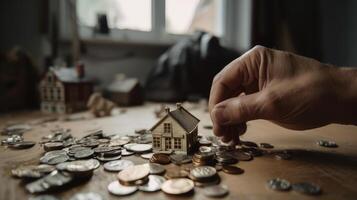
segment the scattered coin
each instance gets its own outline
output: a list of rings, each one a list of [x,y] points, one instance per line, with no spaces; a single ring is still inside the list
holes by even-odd
[[[141,154],[140,157],[142,157],[144,159],[151,159],[151,157],[152,157],[154,153],[148,153],[146,154]]]
[[[321,190],[320,186],[310,183],[306,182],[302,182],[300,183],[296,183],[292,184],[292,188],[293,190],[304,194],[311,195],[317,195],[321,194]]]
[[[276,178],[272,179],[267,182],[268,187],[274,190],[283,191],[287,191],[291,189],[291,185],[290,182],[284,179]]]
[[[137,191],[138,189],[138,187],[136,186],[127,186],[121,185],[118,181],[114,181],[110,183],[107,188],[110,193],[114,195],[121,196],[123,196],[131,194]]]
[[[230,174],[240,174],[244,173],[244,170],[238,167],[230,165],[223,165],[222,170],[224,172]]]
[[[333,141],[321,140],[317,142],[318,145],[324,147],[331,148],[335,148],[339,146],[337,145],[336,142]]]
[[[92,192],[87,192],[89,193],[78,193],[71,197],[70,200],[103,200],[102,196],[100,194]]]
[[[255,142],[249,141],[242,141],[241,139],[240,143],[242,143],[240,144],[244,146],[257,148],[258,146]]]
[[[229,192],[226,186],[220,185],[213,185],[215,186],[211,186],[205,187],[203,189],[203,194],[208,197],[222,197],[228,194]]]
[[[149,173],[153,175],[157,175],[162,174],[167,170],[160,164],[154,163],[147,163],[144,165],[148,165],[149,169]]]
[[[124,185],[130,185],[135,184],[136,181],[146,178],[149,174],[150,170],[148,165],[143,165],[143,164],[141,165],[136,165],[126,168],[119,172],[117,176],[120,183]]]
[[[39,165],[36,165],[22,166],[12,170],[11,172],[13,176],[15,176],[19,178],[40,178],[49,173],[50,173],[55,170],[55,167],[51,165],[43,164]]]
[[[33,147],[36,143],[31,141],[19,141],[21,142],[17,142],[10,144],[12,145],[9,145],[10,148],[19,149],[25,149]]]
[[[170,158],[167,154],[159,153],[154,153],[151,158],[150,161],[151,162],[165,165],[170,163],[171,162]]]
[[[94,153],[94,151],[93,150],[89,148],[84,148],[86,149],[83,149],[79,151],[77,151],[74,155],[75,158],[80,159],[91,157]]]
[[[286,151],[282,151],[284,152],[280,152],[275,155],[275,158],[278,160],[290,160],[292,158],[291,154]]]
[[[274,146],[268,143],[260,143],[260,147],[268,149],[274,148]]]
[[[138,187],[139,189],[139,190],[147,192],[153,192],[161,190],[161,188],[162,184],[167,180],[164,177],[156,175],[149,175],[149,181],[145,184]]]
[[[111,161],[106,163],[103,165],[104,169],[108,171],[117,172],[122,171],[122,170],[135,165],[134,164],[132,161],[128,160],[114,160],[116,161]]]
[[[72,180],[72,176],[70,174],[62,172],[56,170],[54,171],[42,178],[30,183],[25,186],[27,191],[31,193],[39,193],[47,191],[55,188],[60,187],[67,184]]]
[[[253,159],[253,157],[248,153],[241,150],[235,150],[237,151],[229,152],[228,154],[240,161],[249,161]]]
[[[47,142],[49,143],[45,143],[44,146],[44,150],[47,151],[59,150],[64,148],[64,146],[62,142]]]
[[[179,178],[177,179],[171,179],[164,182],[161,187],[162,191],[168,194],[177,195],[185,194],[193,190],[194,186],[194,184],[192,180],[185,178]]]

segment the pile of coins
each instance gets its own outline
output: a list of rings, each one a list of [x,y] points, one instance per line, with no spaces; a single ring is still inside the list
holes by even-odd
[[[284,179],[276,178],[272,179],[267,182],[267,185],[270,189],[280,191],[290,191],[291,189],[295,191],[303,194],[312,195],[317,195],[321,194],[321,190],[320,186],[317,185],[312,183],[304,182],[294,183],[292,184],[288,181]]]
[[[1,140],[1,145],[4,145],[10,148],[17,149],[25,149],[33,147],[36,143],[32,141],[25,141],[23,137],[24,132],[25,132],[31,129],[31,128],[29,125],[25,124],[14,124],[16,125],[11,125],[4,128],[1,132],[3,135],[7,135],[7,138]]]

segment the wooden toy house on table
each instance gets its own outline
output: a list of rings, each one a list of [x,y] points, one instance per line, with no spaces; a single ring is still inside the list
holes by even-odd
[[[187,154],[191,153],[194,149],[197,143],[198,125],[199,119],[194,116],[188,111],[184,108],[183,108],[179,102],[176,109],[172,111],[168,108],[166,108],[166,115],[153,126],[150,130],[152,134],[153,140],[153,152],[171,152]]]
[[[71,113],[82,110],[86,109],[86,105],[89,98],[93,91],[93,81],[86,77],[84,77],[84,65],[79,65],[75,68],[53,67],[49,69],[42,79],[40,83],[41,111],[48,113]]]

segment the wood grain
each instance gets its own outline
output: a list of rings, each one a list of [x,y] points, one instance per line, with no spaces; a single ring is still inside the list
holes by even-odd
[[[230,194],[222,199],[297,199],[301,200],[308,199],[356,199],[357,191],[357,127],[341,125],[331,125],[317,129],[305,131],[292,131],[277,126],[267,121],[257,120],[248,123],[248,130],[242,139],[258,142],[267,142],[273,144],[276,150],[286,149],[293,150],[293,160],[277,160],[271,155],[256,158],[248,162],[241,162],[236,165],[246,170],[243,175],[229,175],[219,171],[223,184],[228,186]],[[157,121],[153,111],[160,105],[152,104],[146,104],[145,106],[129,108],[126,113],[120,114],[110,117],[65,122],[61,121],[51,122],[33,126],[32,130],[23,134],[26,140],[39,141],[41,137],[50,133],[50,129],[57,127],[70,128],[74,137],[80,137],[90,130],[101,129],[107,134],[118,134],[123,135],[134,132],[136,128],[149,128]],[[24,184],[19,180],[11,177],[9,171],[14,167],[26,164],[35,164],[43,153],[42,147],[37,143],[33,148],[22,150],[13,150],[0,146],[0,168],[1,172],[0,181],[0,200],[25,199],[31,196],[24,188]],[[113,196],[108,193],[106,188],[111,181],[116,180],[116,173],[110,173],[103,170],[102,165],[94,174],[89,182],[54,193],[63,199],[68,199],[77,192],[98,192],[106,199],[118,199],[119,197]],[[278,192],[269,190],[266,186],[266,180],[275,177],[285,178],[291,182],[307,181],[315,183],[321,186],[323,193],[319,196],[313,197],[300,194],[292,191],[288,192]],[[162,192],[146,193],[139,191],[132,195],[125,198],[130,199],[208,199],[202,195],[201,188],[195,188],[195,192],[191,195],[179,197],[166,195]],[[0,116],[0,124],[4,125],[10,121],[31,121],[43,117],[39,112],[21,112]],[[199,134],[204,135],[211,135],[213,131],[201,128],[211,123],[208,113],[199,108],[186,108],[200,119]],[[316,145],[316,141],[321,139],[332,140],[336,141],[339,147],[330,149]],[[125,157],[136,163],[144,163],[148,161],[136,156]],[[176,170],[177,166],[171,164],[166,166],[169,169]],[[88,113],[82,113],[78,115],[88,116]]]

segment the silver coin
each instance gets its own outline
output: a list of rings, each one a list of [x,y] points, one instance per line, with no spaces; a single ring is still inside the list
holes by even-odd
[[[150,159],[153,155],[155,153],[149,153],[145,154],[141,154],[140,157],[142,157],[144,159]]]
[[[76,153],[74,155],[75,158],[80,159],[87,158],[93,155],[94,153],[94,151],[93,150],[89,148],[86,148],[79,151],[76,151]]]
[[[103,200],[102,196],[100,194],[92,192],[87,192],[89,193],[78,193],[71,197],[70,200]]]
[[[213,177],[217,172],[215,168],[210,166],[201,166],[193,168],[190,172],[190,176],[194,177],[196,179],[203,179]]]
[[[63,173],[56,170],[54,171],[42,178],[30,183],[25,186],[27,191],[31,193],[38,193],[47,191],[54,188],[63,186],[63,185],[67,184],[72,181],[72,176],[67,173]]]
[[[291,185],[290,182],[284,179],[276,178],[272,179],[267,182],[268,187],[274,190],[283,191],[287,191],[291,189]]]
[[[296,183],[292,184],[292,188],[293,190],[304,194],[311,195],[317,195],[321,194],[321,190],[320,186],[310,183],[306,182],[302,182],[300,183]]]
[[[124,145],[124,149],[125,148],[130,151],[136,152],[137,153],[141,153],[150,151],[152,149],[152,145],[150,144],[140,144],[132,143],[130,144]]]
[[[185,194],[193,190],[194,186],[194,184],[192,180],[185,178],[177,178],[175,179],[171,179],[164,182],[161,187],[161,190],[166,193],[176,195]]]
[[[228,154],[240,161],[249,161],[253,159],[253,155],[252,157],[249,153],[239,150],[235,150],[237,151],[229,152]]]
[[[108,171],[117,172],[121,171],[126,168],[132,166],[134,166],[134,163],[132,161],[128,160],[114,160],[116,161],[111,161],[106,163],[103,165],[104,169]]]
[[[149,175],[149,181],[145,184],[138,187],[139,189],[139,190],[147,192],[153,192],[161,190],[161,188],[162,184],[167,180],[164,177],[156,175]]]
[[[10,148],[19,149],[24,149],[33,147],[36,143],[31,141],[18,141],[20,142],[11,143],[9,146]]]
[[[317,142],[318,145],[324,147],[331,148],[335,148],[339,146],[337,145],[336,142],[333,141],[321,140]]]
[[[119,181],[114,181],[110,183],[107,188],[110,193],[114,195],[121,196],[123,196],[131,194],[137,191],[138,189],[138,187],[136,186],[124,186],[119,183]]]
[[[66,162],[69,158],[70,157],[64,154],[57,154],[59,155],[45,156],[44,156],[40,158],[40,162],[46,164],[55,165],[59,163]]]
[[[44,156],[50,156],[62,154],[67,155],[67,151],[64,149],[60,150],[57,150],[49,151],[44,154]]]
[[[228,194],[229,192],[229,191],[226,186],[220,185],[214,185],[212,186],[208,186],[203,188],[203,194],[208,197],[222,197]]]
[[[163,166],[163,165],[155,163],[148,163],[144,164],[149,166],[149,173],[153,175],[163,174],[166,170]]]
[[[121,155],[124,156],[129,156],[134,154],[134,152],[128,151],[125,149],[124,148],[121,152]]]
[[[104,162],[112,161],[121,159],[121,155],[114,156],[108,157],[104,156],[104,153],[103,155],[99,155],[95,157],[97,160]]]
[[[213,149],[210,147],[205,146],[201,146],[199,149],[199,152],[202,153],[209,153],[213,152]]]
[[[19,178],[39,178],[44,176],[44,175],[49,173],[55,170],[55,167],[51,165],[43,164],[39,165],[22,166],[12,170],[11,172],[13,176],[15,176]]]
[[[180,165],[182,164],[186,164],[192,162],[192,156],[183,154],[173,154],[171,155],[170,156],[171,162],[174,162],[172,163]]]

